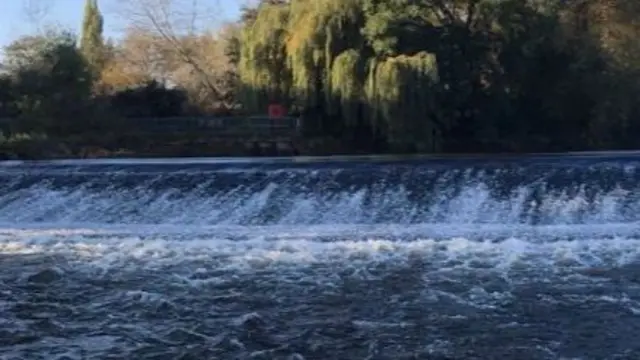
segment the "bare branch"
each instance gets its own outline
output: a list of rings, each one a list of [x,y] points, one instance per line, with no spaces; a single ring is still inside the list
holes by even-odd
[[[192,81],[196,81],[206,88],[212,101],[222,101],[225,91],[219,86],[214,73],[208,65],[206,49],[202,49],[194,39],[203,36],[207,31],[217,27],[216,17],[217,0],[118,0],[118,12],[122,18],[126,19],[128,28],[133,31],[149,34],[157,42],[156,47],[164,49],[170,55],[176,69],[186,65],[198,76],[192,76]]]
[[[113,11],[127,22],[126,27],[132,26],[140,29],[156,31],[158,26],[165,28],[170,26],[175,35],[179,36],[199,33],[208,29],[217,27],[220,23],[220,8],[218,0],[116,0]]]

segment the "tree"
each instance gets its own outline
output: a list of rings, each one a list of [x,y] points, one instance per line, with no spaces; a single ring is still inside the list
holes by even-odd
[[[15,40],[3,49],[4,51],[3,67],[6,72],[14,75],[24,69],[37,66],[43,62],[45,55],[52,49],[59,45],[63,44],[70,45],[71,43],[76,44],[72,34],[51,29],[40,35],[29,35],[23,36]]]
[[[229,48],[227,44],[230,40],[231,34],[222,30],[216,33],[210,32],[183,38],[182,41],[197,54],[200,64],[207,70],[208,76],[207,82],[201,81],[200,73],[194,70],[190,64],[179,61],[175,61],[171,76],[175,84],[181,87],[188,93],[192,105],[206,112],[215,112],[232,107],[235,103],[234,95],[236,86],[235,73],[235,66],[225,51]],[[217,88],[217,94],[213,97],[208,82]],[[231,28],[226,31],[233,31]]]
[[[163,50],[157,46],[157,41],[149,34],[129,29],[121,40],[110,45],[105,65],[100,76],[100,80],[97,85],[100,92],[105,93],[111,93],[133,87],[142,86],[153,80],[165,84],[170,80],[171,64]]]
[[[439,133],[443,130],[435,115],[436,108],[434,102],[438,80],[438,68],[432,44],[436,43],[435,33],[428,33],[429,23],[423,20],[420,24],[413,14],[429,13],[427,7],[419,8],[407,1],[384,2],[356,0],[292,0],[291,2],[267,1],[258,4],[256,16],[246,16],[248,23],[243,29],[239,67],[240,79],[243,85],[242,100],[252,111],[264,111],[268,103],[274,100],[304,109],[307,116],[307,123],[315,121],[317,130],[325,134],[342,138],[359,146],[371,149],[381,136],[397,150],[413,147],[434,150],[440,147]],[[426,29],[416,29],[416,24]]]
[[[17,129],[32,129],[58,134],[85,130],[92,125],[84,117],[88,106],[92,83],[92,77],[85,59],[78,51],[75,34],[67,32],[50,31],[42,35],[21,37],[5,48],[5,57],[7,73],[13,80],[17,111],[20,115],[16,124]]]
[[[105,45],[103,37],[103,18],[98,6],[97,0],[86,0],[85,4],[81,35],[80,48],[81,52],[85,57],[95,74],[99,74],[104,66],[105,60]]]
[[[622,144],[622,139],[634,144],[631,128],[640,131],[639,110],[633,97],[640,89],[640,48],[635,40],[640,33],[637,16],[640,12],[639,2],[630,0],[606,0],[559,2],[551,0],[419,0],[317,0],[264,1],[242,10],[238,68],[243,106],[260,113],[274,99],[302,108],[319,135],[342,138],[360,148],[381,139],[397,151],[412,149],[424,151],[557,151]]]
[[[226,99],[226,92],[218,82],[209,65],[208,54],[201,48],[202,40],[201,36],[205,35],[215,20],[215,9],[192,0],[120,0],[119,14],[128,20],[128,28],[134,31],[146,34],[155,42],[155,46],[163,50],[165,56],[171,56],[171,60],[180,73],[189,72],[192,80],[198,82],[192,87],[198,89],[197,93],[207,98],[210,103],[219,102],[228,107],[232,106]],[[222,51],[220,56],[225,56]]]

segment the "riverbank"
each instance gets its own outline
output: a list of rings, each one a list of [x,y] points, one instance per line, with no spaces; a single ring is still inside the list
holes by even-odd
[[[358,154],[337,140],[329,138],[275,138],[267,140],[263,139],[239,139],[224,137],[219,138],[191,133],[177,133],[166,135],[130,134],[88,134],[65,137],[50,137],[39,134],[19,134],[0,142],[0,160],[36,160],[65,159],[134,157],[138,158],[179,157],[211,157],[282,156],[317,156]]]

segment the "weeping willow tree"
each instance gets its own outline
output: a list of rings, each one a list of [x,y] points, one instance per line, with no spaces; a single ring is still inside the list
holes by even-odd
[[[329,111],[340,111],[333,116],[340,116],[342,121],[346,126],[351,127],[357,126],[362,119],[359,111],[362,105],[363,100],[362,81],[362,59],[359,52],[352,49],[343,52],[335,58],[333,62],[329,79],[329,88],[327,92],[328,107]]]
[[[341,95],[333,96],[331,89],[344,89],[355,85],[354,72],[340,76],[333,76],[333,64],[344,51],[351,48],[350,56],[362,51],[364,43],[360,30],[364,22],[361,0],[295,0],[291,2],[290,35],[286,42],[287,59],[292,77],[292,92],[295,96],[296,104],[304,108],[309,108],[324,114],[319,120],[324,123],[318,125],[323,129],[341,129],[339,125],[327,123],[337,121],[342,118],[339,114],[344,114],[340,108],[340,101],[344,100],[345,93],[341,91]]]
[[[385,139],[399,149],[414,147],[432,150],[438,147],[438,132],[431,116],[433,112],[433,88],[438,79],[434,54],[416,51],[415,45],[422,34],[412,31],[399,32],[393,18],[394,12],[385,11],[384,23],[371,5],[371,0],[293,0],[285,5],[262,5],[259,9],[255,22],[247,25],[244,34],[239,71],[241,79],[248,91],[246,99],[253,106],[264,104],[264,99],[279,93],[289,95],[292,103],[316,115],[304,121],[317,121],[322,133],[349,139],[364,137],[372,138],[383,134]],[[394,51],[380,51],[380,41],[373,47],[372,40],[363,29],[371,26],[371,21],[384,25],[386,35],[376,31],[376,37],[385,36],[393,41]],[[411,50],[403,51],[402,44],[411,39]]]
[[[239,98],[247,111],[263,113],[270,102],[277,101],[287,103],[289,96],[291,75],[286,62],[286,54],[285,41],[288,32],[289,4],[271,4],[265,3],[259,7],[255,18],[250,23],[246,24],[241,34],[240,59],[238,65],[239,80],[241,84],[239,94]]]
[[[414,147],[422,151],[435,151],[440,149],[440,131],[434,118],[436,113],[434,87],[438,80],[436,59],[434,55],[424,52],[413,55],[400,55],[379,61],[375,60],[370,62],[368,74],[365,86],[365,94],[366,102],[370,108],[369,117],[373,125],[386,133],[388,142],[396,149],[405,149],[409,147]]]

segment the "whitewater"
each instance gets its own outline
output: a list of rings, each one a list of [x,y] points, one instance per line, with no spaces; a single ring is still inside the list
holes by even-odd
[[[94,160],[0,162],[0,360],[167,359],[370,359],[640,359],[640,300],[640,153],[604,153],[499,157],[349,157],[345,158]]]

